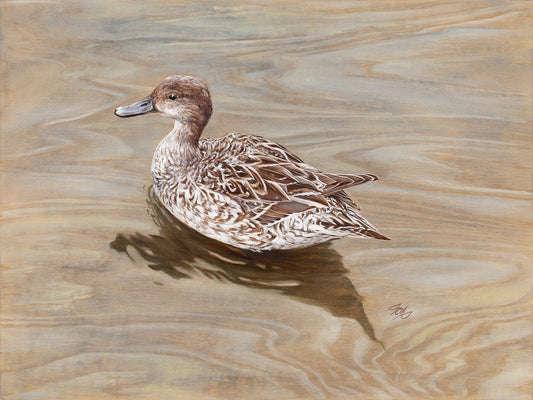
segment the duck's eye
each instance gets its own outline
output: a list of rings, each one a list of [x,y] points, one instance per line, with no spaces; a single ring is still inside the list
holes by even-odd
[[[172,100],[174,100],[178,97],[174,94],[170,94],[168,98]]]

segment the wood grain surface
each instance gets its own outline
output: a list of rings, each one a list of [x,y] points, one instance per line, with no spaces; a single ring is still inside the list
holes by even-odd
[[[394,2],[300,1],[28,1],[5,0],[0,3],[2,72],[1,115],[1,247],[1,362],[0,397],[9,399],[530,399],[533,388],[532,313],[532,144],[531,3],[526,1],[398,1]],[[198,75],[209,83],[214,102],[214,116],[204,135],[215,138],[233,130],[265,136],[286,146],[311,164],[327,172],[377,174],[382,180],[348,190],[365,214],[391,241],[345,239],[304,251],[253,256],[209,241],[175,221],[160,205],[150,190],[150,162],[155,145],[170,128],[172,122],[156,116],[122,120],[113,116],[114,107],[144,98],[163,77],[177,73]]]

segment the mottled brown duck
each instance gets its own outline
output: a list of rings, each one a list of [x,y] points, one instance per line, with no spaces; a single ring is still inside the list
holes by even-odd
[[[157,146],[152,163],[151,172],[155,190],[162,203],[180,221],[206,236],[236,247],[256,251],[302,248],[347,236],[366,238],[388,239],[360,215],[360,210],[343,189],[379,179],[373,174],[339,174],[325,173],[307,164],[284,147],[265,138],[233,132],[216,139],[200,137],[212,113],[211,97],[205,82],[195,77],[178,75],[166,78],[149,96],[135,103],[116,108],[115,115],[123,118],[150,113],[156,113],[174,120],[174,128]]]

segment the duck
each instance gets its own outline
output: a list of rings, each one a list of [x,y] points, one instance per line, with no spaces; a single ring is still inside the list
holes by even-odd
[[[299,249],[346,237],[370,238],[389,240],[361,215],[359,206],[346,194],[345,189],[380,179],[375,175],[367,173],[353,174],[324,172],[308,164],[283,146],[264,137],[233,132],[217,138],[200,137],[213,112],[212,99],[207,85],[201,78],[185,75],[174,75],[166,78],[147,97],[131,104],[117,107],[114,112],[116,116],[124,118],[154,113],[174,120],[174,127],[157,145],[151,164],[151,175],[156,195],[169,212],[187,226],[207,237],[237,248],[256,252]]]

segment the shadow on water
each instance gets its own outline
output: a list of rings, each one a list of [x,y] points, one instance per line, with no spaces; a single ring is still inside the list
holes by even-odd
[[[274,290],[301,302],[321,307],[338,317],[355,319],[360,324],[369,338],[373,341],[383,345],[376,337],[373,327],[364,311],[362,299],[346,275],[348,271],[344,266],[341,255],[327,244],[320,245],[305,249],[289,251],[273,251],[265,253],[256,253],[231,247],[205,237],[181,223],[166,210],[150,187],[147,200],[152,217],[159,230],[158,235],[132,234],[119,233],[109,245],[115,250],[126,254],[133,260],[130,252],[133,247],[152,270],[161,271],[175,279],[192,278],[198,274],[223,282],[241,285],[252,288]]]

